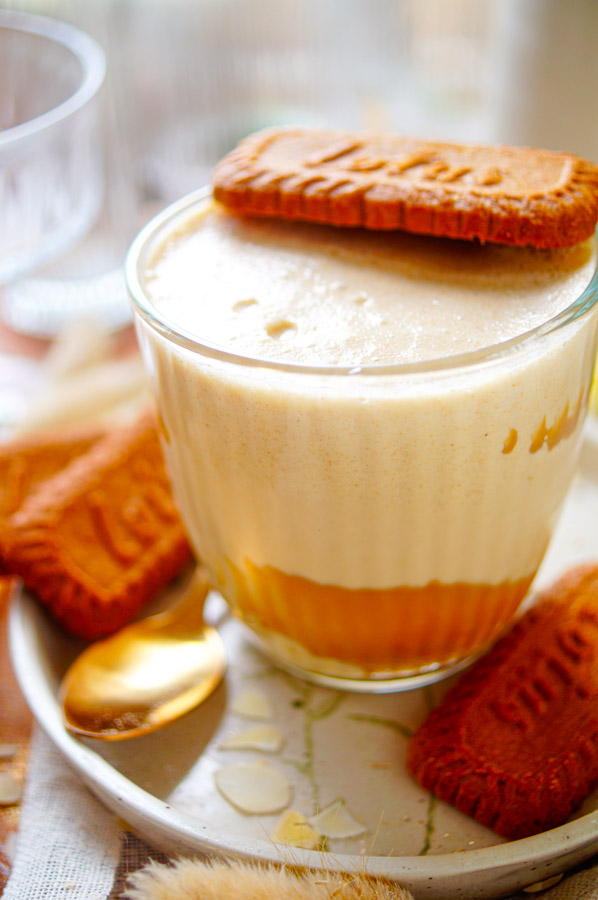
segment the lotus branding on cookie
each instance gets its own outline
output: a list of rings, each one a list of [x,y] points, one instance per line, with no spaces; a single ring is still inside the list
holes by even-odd
[[[340,226],[362,226],[375,229],[397,229],[440,236],[540,247],[570,246],[592,236],[598,215],[598,167],[570,154],[525,148],[458,144],[418,140],[390,135],[286,128],[270,129],[248,137],[216,167],[213,178],[214,196],[234,213],[319,222]]]

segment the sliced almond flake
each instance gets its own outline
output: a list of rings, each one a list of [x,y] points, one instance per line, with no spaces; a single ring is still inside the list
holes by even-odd
[[[21,787],[11,775],[4,773],[0,773],[0,806],[8,806],[17,803],[21,797]]]
[[[214,776],[216,785],[226,799],[243,812],[254,814],[278,812],[290,804],[292,797],[292,788],[285,774],[272,766],[266,760],[257,760],[249,762],[236,763],[225,766],[216,772]]]
[[[19,744],[0,743],[0,759],[9,759],[15,756],[19,749]]]
[[[244,717],[252,719],[264,720],[268,720],[272,718],[273,714],[272,708],[268,697],[260,690],[253,688],[249,688],[239,693],[233,700],[231,708],[232,712]]]
[[[230,736],[223,741],[220,745],[220,749],[238,749],[257,750],[265,752],[277,752],[282,748],[283,742],[283,735],[279,728],[273,725],[258,725],[251,726],[236,734]]]
[[[309,824],[305,816],[294,810],[290,809],[284,812],[276,824],[270,836],[274,842],[309,850],[315,849],[319,846],[322,836],[313,826]]]
[[[344,838],[356,836],[366,831],[365,826],[358,822],[347,809],[344,800],[337,800],[314,816],[309,819],[310,824],[320,831],[324,836],[332,838]]]

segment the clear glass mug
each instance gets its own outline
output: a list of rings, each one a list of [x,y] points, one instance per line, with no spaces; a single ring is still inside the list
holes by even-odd
[[[105,76],[105,58],[101,47],[88,35],[66,23],[45,17],[12,10],[0,10],[0,80],[3,86],[0,101],[0,197],[2,208],[0,223],[0,284],[8,283],[54,259],[71,247],[87,233],[99,214],[104,186],[99,134],[99,92]]]
[[[398,690],[432,682],[470,663],[512,622],[542,560],[577,463],[596,350],[598,272],[576,302],[549,321],[520,336],[489,348],[431,362],[347,369],[266,362],[233,354],[179,328],[153,305],[144,289],[144,269],[159,245],[211,200],[202,190],[173,205],[146,226],[130,249],[126,270],[142,352],[153,381],[163,445],[178,502],[192,542],[218,589],[276,662],[320,683],[364,691]]]

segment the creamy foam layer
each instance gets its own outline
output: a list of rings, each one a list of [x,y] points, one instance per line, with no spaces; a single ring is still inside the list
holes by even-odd
[[[235,573],[267,568],[322,584],[352,589],[384,589],[440,583],[498,584],[530,578],[539,564],[575,467],[595,350],[595,314],[482,365],[409,375],[313,375],[237,365],[186,350],[144,326],[142,337],[155,380],[169,466],[185,521],[198,553],[217,575],[230,599],[235,597]],[[595,252],[593,243],[553,254],[419,238],[241,221],[212,210],[206,217],[196,211],[195,218],[179,220],[148,264],[145,291],[166,316],[202,338],[238,351],[291,360],[359,364],[419,359],[496,343],[535,325],[568,304],[589,281]]]
[[[152,300],[177,324],[202,339],[239,353],[265,359],[312,364],[366,365],[411,362],[454,355],[498,343],[529,330],[569,305],[589,282],[595,263],[593,242],[551,252],[426,238],[400,233],[380,233],[279,222],[239,219],[213,206],[180,227],[158,251],[147,269],[145,285]]]

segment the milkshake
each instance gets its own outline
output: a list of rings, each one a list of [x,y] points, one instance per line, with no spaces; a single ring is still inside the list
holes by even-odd
[[[276,660],[323,682],[376,691],[424,683],[459,668],[484,651],[510,624],[539,567],[576,466],[596,347],[596,248],[593,240],[550,251],[405,234],[232,216],[203,191],[169,209],[140,235],[128,259],[128,281],[135,301],[140,342],[154,385],[164,449],[175,493],[192,542],[218,590]]]

